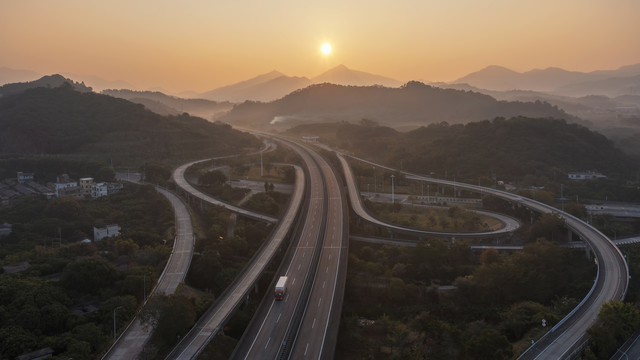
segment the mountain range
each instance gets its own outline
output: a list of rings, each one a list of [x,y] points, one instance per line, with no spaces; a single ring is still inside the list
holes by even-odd
[[[489,66],[481,70],[467,75],[452,82],[458,84],[468,84],[480,88],[499,91],[518,90],[529,90],[546,92],[559,95],[570,96],[605,95],[611,97],[623,95],[640,93],[640,64],[624,66],[616,70],[604,70],[589,72],[568,71],[563,69],[551,67],[546,69],[536,69],[521,73],[499,66]]]
[[[199,97],[211,100],[220,101],[241,102],[247,100],[260,101],[264,102],[278,99],[296,90],[301,89],[313,84],[328,83],[343,85],[363,86],[376,85],[391,87],[397,87],[403,84],[400,81],[386,77],[365,72],[350,69],[343,65],[339,65],[313,78],[289,76],[277,71],[273,71],[238,83],[222,87],[197,95]]]
[[[210,100],[195,98],[186,99],[172,96],[156,91],[136,91],[123,89],[119,90],[106,89],[100,93],[107,95],[128,100],[132,102],[144,105],[146,108],[160,115],[177,115],[185,112],[205,119],[213,121],[221,114],[230,110],[234,105],[228,102],[218,102]]]
[[[515,102],[499,101],[487,95],[469,91],[437,88],[418,82],[410,82],[398,88],[378,86],[349,86],[324,83],[309,86],[291,93],[280,99],[268,103],[250,102],[238,104],[219,120],[234,125],[272,129],[287,128],[302,123],[343,121],[358,122],[365,119],[398,129],[414,128],[440,122],[459,123],[504,117],[521,116],[558,118],[575,122],[580,120],[547,103],[539,102]]]
[[[551,67],[544,69],[536,69],[525,72],[517,72],[505,67],[492,65],[448,83],[438,83],[434,85],[449,87],[455,84],[467,84],[473,87],[490,91],[530,90],[562,96],[577,97],[592,95],[602,95],[610,97],[640,94],[640,63],[621,67],[615,70],[601,70],[589,72],[580,72]],[[190,91],[177,94],[181,97],[190,98],[202,98],[215,101],[243,102],[247,100],[264,102],[278,99],[296,90],[301,89],[313,84],[330,83],[341,85],[363,86],[378,85],[389,87],[397,87],[403,85],[400,81],[379,75],[351,69],[343,65],[339,65],[317,76],[311,78],[286,75],[276,70],[237,83],[224,86],[202,93]],[[97,91],[108,89],[130,89],[135,90],[135,86],[123,81],[109,81],[96,76],[83,76],[71,74],[62,75],[83,82]],[[31,81],[40,77],[37,73],[27,70],[18,70],[1,67],[0,72],[0,85],[9,83]],[[146,90],[160,91],[169,94],[167,90],[155,88]]]

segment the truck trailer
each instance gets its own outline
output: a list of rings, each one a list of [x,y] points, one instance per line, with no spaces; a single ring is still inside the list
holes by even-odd
[[[286,292],[286,286],[288,277],[286,276],[281,276],[278,280],[278,281],[275,287],[275,299],[279,301],[283,299]]]

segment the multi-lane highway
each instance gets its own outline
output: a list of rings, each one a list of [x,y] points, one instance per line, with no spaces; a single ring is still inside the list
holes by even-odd
[[[346,236],[347,232],[343,197],[335,175],[324,159],[309,149],[299,145],[288,143],[300,156],[308,168],[310,183],[310,199],[301,233],[291,257],[282,274],[289,277],[287,293],[282,301],[277,301],[271,298],[258,309],[256,318],[245,332],[233,356],[234,359],[273,359],[278,358],[307,359],[318,359],[322,356],[332,358],[334,353],[346,273]]]
[[[348,253],[348,216],[346,200],[341,186],[333,169],[326,160],[315,152],[307,148],[310,152],[321,169],[322,175],[325,180],[327,201],[327,215],[321,254],[313,284],[307,304],[303,319],[296,336],[289,359],[333,359],[336,345],[346,277],[346,269]]]

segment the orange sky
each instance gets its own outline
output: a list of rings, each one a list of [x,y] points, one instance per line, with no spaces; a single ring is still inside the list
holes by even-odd
[[[31,70],[42,74],[67,73],[99,76],[108,80],[124,80],[142,89],[158,86],[171,91],[204,91],[243,80],[275,69],[292,76],[311,77],[339,64],[358,70],[379,74],[401,80],[450,81],[489,65],[501,65],[519,71],[555,66],[578,71],[615,68],[640,62],[640,0],[395,0],[306,1],[280,0],[120,0],[98,1],[76,0],[0,0],[0,67]],[[333,51],[328,57],[321,54],[320,46],[325,41],[332,43]]]

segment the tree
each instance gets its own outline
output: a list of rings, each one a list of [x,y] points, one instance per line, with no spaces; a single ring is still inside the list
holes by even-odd
[[[483,250],[480,256],[480,263],[484,265],[486,265],[494,263],[499,261],[500,260],[500,256],[497,250],[493,248]]]
[[[554,213],[543,213],[534,224],[532,228],[532,235],[534,239],[540,238],[544,238],[548,240],[559,240],[559,233],[564,232],[564,226],[565,222],[558,214]]]
[[[97,294],[103,288],[111,286],[118,276],[118,271],[112,264],[101,258],[93,257],[95,258],[80,259],[68,264],[63,271],[60,282],[65,287],[82,293]]]
[[[3,357],[12,359],[28,350],[36,348],[37,344],[37,339],[33,334],[20,327],[12,326],[7,326],[0,329],[0,353]]]
[[[171,170],[164,165],[157,163],[148,163],[140,170],[144,172],[145,181],[152,183],[157,183],[163,185],[170,179],[171,175]]]
[[[183,336],[194,323],[196,318],[196,314],[192,302],[187,298],[183,296],[174,295],[166,296],[157,294],[149,304],[143,310],[141,317],[143,324],[154,327],[156,332],[165,344],[173,344]]]
[[[604,304],[600,311],[596,322],[587,332],[589,339],[589,350],[595,355],[597,359],[609,359],[616,349],[640,327],[640,311],[631,304],[613,300]]]
[[[203,185],[223,185],[227,181],[227,177],[222,171],[218,170],[208,171],[206,173],[199,175],[198,182]]]
[[[465,344],[465,349],[468,359],[479,360],[492,360],[509,359],[513,354],[512,347],[507,338],[498,331],[494,329],[483,329],[468,339]]]

